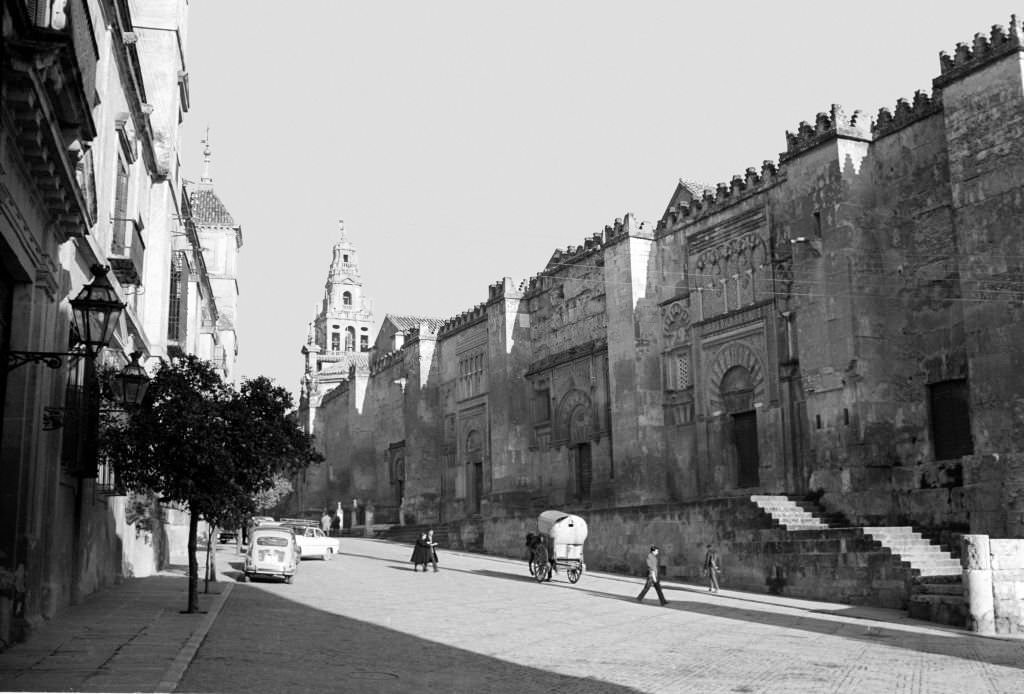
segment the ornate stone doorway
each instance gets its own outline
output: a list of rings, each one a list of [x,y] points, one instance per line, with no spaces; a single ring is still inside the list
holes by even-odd
[[[739,488],[757,487],[760,483],[759,472],[760,467],[756,410],[753,405],[754,385],[750,372],[745,366],[734,366],[724,374],[719,390],[723,404],[730,417],[731,423],[731,440],[736,456],[736,483]]]
[[[479,431],[473,430],[467,435],[466,446],[467,497],[467,513],[472,514],[481,514],[481,502],[483,494],[483,451],[482,438]]]

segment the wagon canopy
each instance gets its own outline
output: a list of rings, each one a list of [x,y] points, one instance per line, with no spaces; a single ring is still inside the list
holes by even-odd
[[[587,537],[588,528],[585,520],[578,516],[554,510],[549,510],[540,514],[538,518],[538,529],[541,534],[549,535],[556,544],[577,545],[583,545]]]

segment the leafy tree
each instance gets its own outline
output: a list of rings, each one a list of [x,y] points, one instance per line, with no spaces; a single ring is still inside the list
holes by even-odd
[[[152,380],[143,405],[128,418],[110,423],[103,437],[104,452],[113,463],[120,482],[128,490],[153,492],[164,500],[188,505],[190,516],[188,539],[189,590],[187,612],[198,612],[198,564],[196,553],[198,522],[200,516],[213,526],[238,525],[256,509],[256,496],[273,488],[278,475],[289,475],[323,459],[314,449],[311,438],[296,427],[287,414],[292,405],[290,393],[263,377],[245,380],[237,390],[225,382],[211,364],[191,355],[163,365]]]

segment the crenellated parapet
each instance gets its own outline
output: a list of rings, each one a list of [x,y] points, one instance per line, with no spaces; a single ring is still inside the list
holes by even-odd
[[[674,229],[677,225],[695,220],[709,214],[714,213],[764,191],[776,183],[780,175],[779,167],[772,161],[765,159],[760,170],[753,167],[746,168],[744,175],[734,175],[729,183],[720,183],[713,189],[707,188],[703,190],[701,198],[695,198],[690,204],[679,203],[671,205],[657,225],[657,233],[667,233]]]
[[[1001,25],[993,25],[989,34],[977,33],[971,43],[958,43],[952,55],[944,51],[940,52],[940,75],[933,80],[933,87],[939,89],[985,66],[998,59],[1022,49],[1021,40],[1021,26],[1015,15],[1011,15],[1009,28],[1005,28]]]
[[[877,118],[870,128],[875,139],[891,134],[925,118],[929,117],[941,111],[942,107],[941,91],[936,91],[932,97],[923,91],[917,90],[914,95],[913,100],[898,99],[895,109],[891,111],[884,107],[879,110]]]
[[[404,361],[404,349],[398,349],[384,354],[376,358],[370,365],[370,374],[375,375],[388,369],[395,365]]]
[[[488,303],[486,302],[475,305],[472,309],[463,312],[445,322],[438,331],[438,339],[446,337],[454,333],[486,320],[487,316],[486,308]]]
[[[783,163],[830,140],[841,137],[871,142],[872,136],[869,121],[857,110],[848,115],[840,105],[833,104],[828,112],[819,112],[813,125],[805,121],[800,123],[796,132],[786,132],[787,150],[780,155],[780,161]]]

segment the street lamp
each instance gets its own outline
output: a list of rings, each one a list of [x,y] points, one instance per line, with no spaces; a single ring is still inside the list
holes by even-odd
[[[111,387],[117,402],[126,406],[141,405],[150,382],[150,378],[144,368],[138,364],[139,352],[132,352],[130,361],[123,370],[111,379]]]
[[[108,345],[117,326],[120,315],[126,305],[118,299],[117,295],[106,276],[109,271],[109,266],[93,265],[91,269],[94,276],[92,283],[85,285],[76,297],[70,301],[75,325],[79,340],[83,345],[85,356],[94,357],[100,350]],[[40,363],[54,369],[60,368],[63,362],[62,357],[78,358],[84,355],[79,352],[41,352],[9,350],[7,354],[7,372],[27,363]]]

